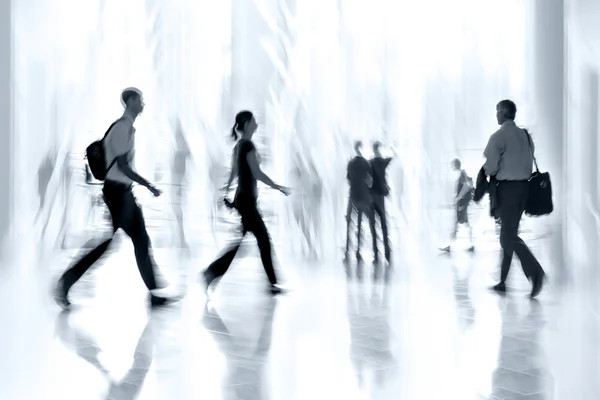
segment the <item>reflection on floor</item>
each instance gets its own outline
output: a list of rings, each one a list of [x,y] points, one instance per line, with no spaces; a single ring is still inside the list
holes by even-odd
[[[150,313],[145,307],[144,291],[128,248],[112,256],[75,288],[72,301],[79,306],[69,313],[60,313],[47,295],[47,282],[43,285],[28,279],[3,302],[2,355],[0,359],[0,398],[8,400],[37,399],[143,399],[154,400],[221,399],[302,400],[335,399],[407,399],[411,400],[530,399],[592,400],[600,398],[598,323],[581,304],[578,295],[568,288],[550,284],[536,302],[526,298],[528,286],[516,264],[509,296],[499,297],[485,289],[494,282],[497,253],[453,254],[449,257],[424,256],[417,261],[399,258],[394,268],[334,264],[306,265],[286,263],[285,271],[291,294],[274,299],[266,295],[259,260],[251,256],[239,261],[208,301],[194,277],[206,260],[182,263],[171,270],[185,277],[187,296],[179,305]]]

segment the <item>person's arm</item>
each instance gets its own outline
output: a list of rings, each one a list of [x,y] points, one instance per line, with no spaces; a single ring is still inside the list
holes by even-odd
[[[463,198],[470,190],[470,188],[468,184],[466,176],[462,173],[460,178],[461,182],[461,189],[456,198],[456,200],[459,200]]]
[[[497,134],[493,134],[490,138],[486,147],[484,151],[484,157],[487,159],[483,167],[487,176],[494,176],[498,173],[499,169],[499,163],[504,150],[503,146],[501,144],[499,136]]]
[[[351,171],[350,166],[351,168],[351,162],[349,162],[347,166],[347,174],[346,178],[349,183],[351,182]]]
[[[281,191],[287,195],[286,188],[277,184],[261,170],[260,166],[258,162],[256,150],[252,149],[246,156],[247,161],[254,178],[264,183],[268,186],[274,189]]]
[[[233,152],[232,157],[231,164],[231,168],[230,177],[229,175],[228,181],[224,189],[226,193],[228,192],[233,181],[238,175],[239,172],[237,162],[238,159],[237,154],[237,147],[236,147]]]
[[[367,160],[365,165],[366,175],[366,183],[369,188],[371,188],[373,184],[373,173],[371,165]]]
[[[111,137],[109,143],[113,152],[116,156],[116,165],[122,173],[133,181],[149,189],[155,196],[159,196],[161,192],[152,185],[130,167],[127,157],[130,152],[133,151],[133,145],[130,136],[130,127],[125,122],[119,122],[113,127],[113,131],[110,133]]]

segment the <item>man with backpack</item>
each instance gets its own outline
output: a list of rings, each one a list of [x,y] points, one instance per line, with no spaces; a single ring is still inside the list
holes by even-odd
[[[71,305],[68,299],[69,290],[107,250],[116,231],[120,228],[126,232],[133,242],[138,268],[145,284],[150,292],[149,301],[152,306],[165,305],[173,300],[156,293],[166,286],[158,282],[155,272],[155,263],[151,253],[151,245],[141,208],[137,203],[132,190],[134,182],[145,187],[156,196],[162,193],[133,170],[134,152],[134,137],[135,133],[134,122],[144,108],[142,92],[135,88],[126,88],[121,95],[121,101],[125,108],[124,115],[111,125],[102,140],[92,143],[86,150],[86,155],[92,173],[96,179],[104,181],[103,196],[111,215],[113,226],[113,235],[83,257],[63,273],[58,282],[55,293],[55,300],[62,308],[67,308]]]
[[[458,158],[452,161],[452,167],[457,177],[456,196],[454,199],[454,206],[456,213],[456,219],[451,237],[451,241],[455,241],[460,223],[466,225],[469,230],[469,239],[470,245],[466,251],[473,252],[475,249],[473,243],[473,232],[468,219],[468,208],[473,196],[473,181],[461,167],[461,162]],[[443,252],[450,252],[451,248],[451,244],[441,249]]]

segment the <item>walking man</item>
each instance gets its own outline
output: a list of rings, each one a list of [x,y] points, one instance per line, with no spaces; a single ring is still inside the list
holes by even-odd
[[[69,290],[90,268],[97,261],[101,258],[108,248],[116,231],[120,228],[124,230],[133,242],[138,269],[146,286],[150,292],[149,299],[150,305],[155,306],[165,305],[173,300],[158,294],[157,290],[161,289],[166,286],[158,282],[155,272],[155,263],[151,253],[151,245],[141,208],[137,203],[132,191],[132,187],[134,182],[144,186],[157,197],[162,193],[133,170],[135,129],[133,125],[137,117],[142,113],[144,106],[143,97],[141,91],[135,88],[126,88],[121,95],[121,101],[125,108],[124,114],[112,126],[103,141],[107,172],[103,187],[103,197],[112,217],[113,231],[111,237],[92,250],[63,273],[58,282],[55,294],[55,300],[62,308],[67,308],[71,305],[68,299]]]
[[[486,159],[484,166],[485,173],[489,176],[495,176],[498,182],[497,191],[500,218],[501,222],[500,233],[500,242],[503,252],[500,282],[491,289],[502,293],[506,291],[505,283],[510,269],[513,253],[519,257],[524,273],[532,284],[531,297],[536,297],[542,289],[545,277],[545,273],[540,264],[525,243],[518,235],[519,224],[527,201],[529,188],[528,181],[532,174],[534,143],[529,141],[528,133],[515,125],[515,120],[517,109],[515,103],[509,100],[502,100],[496,107],[496,115],[500,129],[491,136],[484,152]]]

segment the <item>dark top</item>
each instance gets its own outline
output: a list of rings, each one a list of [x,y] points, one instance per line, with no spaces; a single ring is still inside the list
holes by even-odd
[[[373,175],[373,183],[370,191],[374,194],[382,196],[387,196],[389,193],[389,187],[387,183],[386,176],[386,170],[392,158],[375,157],[370,160],[370,162]]]
[[[238,185],[236,193],[236,199],[240,197],[252,199],[256,199],[258,194],[257,187],[257,181],[253,175],[247,160],[247,155],[252,151],[256,149],[252,141],[244,139],[240,139],[234,150],[237,152],[238,172]]]
[[[370,173],[371,175],[371,165],[363,156],[356,156],[348,163],[347,172],[347,176],[350,186],[350,197],[355,201],[368,200],[370,197],[370,190],[367,184],[367,178]]]

